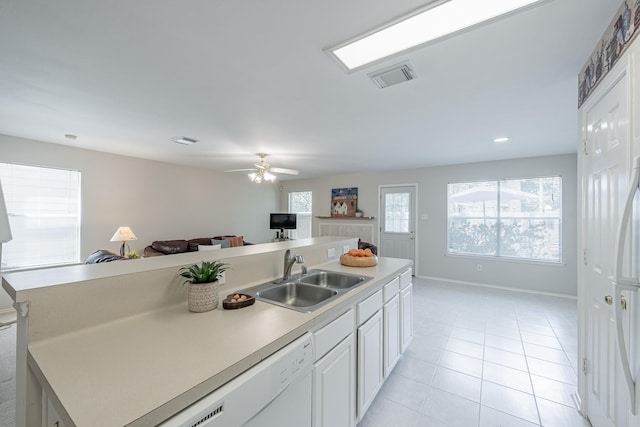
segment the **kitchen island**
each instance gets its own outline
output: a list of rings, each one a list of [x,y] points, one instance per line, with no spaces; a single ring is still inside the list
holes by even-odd
[[[194,253],[106,264],[86,265],[7,274],[3,278],[3,286],[14,299],[19,314],[18,345],[18,389],[17,426],[42,426],[43,418],[55,414],[65,426],[137,426],[158,424],[210,393],[305,333],[334,317],[357,298],[363,298],[379,290],[384,281],[410,268],[410,261],[381,258],[377,266],[357,270],[359,274],[372,275],[372,280],[311,313],[303,313],[260,301],[249,307],[237,310],[217,310],[196,314],[188,312],[186,305],[186,290],[176,273],[180,267],[201,261],[204,255],[231,264],[220,297],[281,276],[283,254],[287,249],[304,256],[308,267],[354,273],[354,268],[341,266],[336,259],[346,246],[357,247],[356,239],[324,237],[228,249],[220,252]]]

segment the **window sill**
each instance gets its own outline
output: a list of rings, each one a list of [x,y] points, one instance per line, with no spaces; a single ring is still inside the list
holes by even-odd
[[[522,259],[507,257],[487,256],[479,255],[465,254],[445,253],[445,256],[455,258],[464,258],[469,259],[493,261],[513,263],[535,265],[539,266],[560,267],[566,267],[566,263],[562,261],[558,262],[552,261],[536,260],[526,259]]]

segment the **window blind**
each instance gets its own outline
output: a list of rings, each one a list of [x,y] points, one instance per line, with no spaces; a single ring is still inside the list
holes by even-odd
[[[80,197],[81,175],[79,171],[0,163],[0,179],[2,183],[13,239],[2,247],[2,269],[10,269],[54,265],[79,262],[81,208]]]

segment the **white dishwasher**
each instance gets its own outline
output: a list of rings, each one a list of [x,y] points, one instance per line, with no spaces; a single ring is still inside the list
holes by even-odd
[[[312,373],[314,360],[312,335],[307,333],[224,385],[160,425],[162,427],[240,426],[261,427],[298,427],[311,426],[312,412]]]

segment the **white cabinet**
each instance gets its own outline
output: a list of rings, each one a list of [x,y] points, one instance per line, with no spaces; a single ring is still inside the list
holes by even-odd
[[[404,353],[413,338],[413,330],[414,326],[413,321],[413,284],[409,283],[407,287],[401,290],[400,295],[400,316],[401,320],[400,324],[401,338],[401,352]]]
[[[401,355],[400,344],[400,310],[399,299],[400,279],[397,277],[384,285],[383,289],[384,301],[383,317],[384,325],[384,378],[388,377]]]
[[[356,413],[356,386],[355,345],[353,332],[314,365],[314,400],[313,427],[351,427],[355,425]]]
[[[314,365],[313,406],[313,427],[351,427],[355,425],[356,417],[356,365],[355,318],[354,310],[350,309],[341,316],[314,332],[314,344],[316,355],[316,361]]]
[[[387,378],[395,366],[401,355],[400,342],[400,306],[398,294],[395,294],[384,306],[384,377]]]
[[[385,380],[390,374],[413,337],[412,277],[410,268],[386,283],[371,295],[357,303],[354,307],[314,332],[314,342],[316,354],[316,361],[314,366],[313,427],[353,427],[364,415],[376,396]]]
[[[357,387],[358,405],[358,417],[362,418],[368,408],[374,399],[382,384],[384,379],[383,373],[383,321],[382,310],[379,309],[373,316],[359,327],[357,331],[358,346],[357,350],[358,354],[358,383]]]

